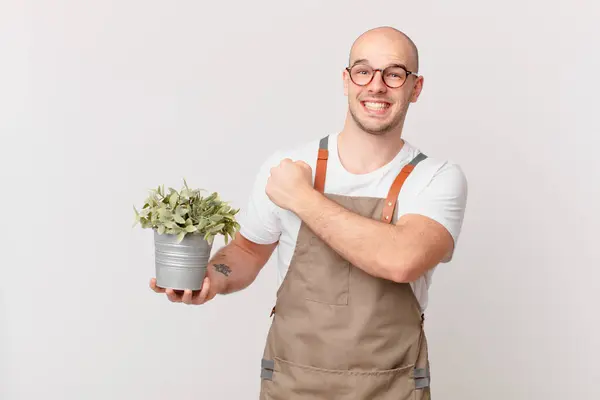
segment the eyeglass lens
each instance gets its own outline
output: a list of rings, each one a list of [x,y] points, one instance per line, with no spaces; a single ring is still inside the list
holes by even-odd
[[[407,77],[407,73],[403,68],[392,66],[383,70],[382,75],[384,81],[388,86],[396,88],[402,86]],[[350,76],[355,84],[362,86],[368,84],[373,79],[374,71],[370,66],[359,64],[351,68],[350,72]]]

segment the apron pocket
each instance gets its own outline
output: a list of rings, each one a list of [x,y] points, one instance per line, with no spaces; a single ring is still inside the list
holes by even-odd
[[[417,398],[413,376],[414,365],[410,365],[399,368],[388,370],[365,371],[331,370],[302,365],[298,364],[275,357],[272,379],[262,382],[269,400],[277,400],[306,399],[319,400],[413,400]]]
[[[317,236],[312,236],[309,241],[308,256],[309,263],[302,267],[306,269],[303,274],[306,285],[306,299],[313,301],[330,305],[347,305],[349,298],[350,274],[351,266],[349,262],[338,254]]]

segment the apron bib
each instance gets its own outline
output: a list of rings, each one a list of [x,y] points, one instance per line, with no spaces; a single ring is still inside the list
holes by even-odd
[[[276,304],[271,313],[274,317],[268,333],[261,366],[260,400],[293,400],[297,399],[330,400],[430,400],[428,351],[420,306],[409,283],[398,283],[371,276],[344,259],[302,223],[299,232],[297,242],[288,271],[277,293]],[[355,197],[328,194],[324,195],[354,213],[388,223],[392,222],[398,194],[405,180],[419,162],[427,157],[421,154],[402,169],[390,188],[387,198]],[[320,141],[314,187],[323,194],[328,154],[328,135]]]

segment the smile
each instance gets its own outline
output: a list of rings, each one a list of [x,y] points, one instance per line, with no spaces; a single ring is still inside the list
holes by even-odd
[[[389,103],[385,102],[363,101],[361,103],[366,110],[371,113],[380,114],[384,114],[391,106]]]

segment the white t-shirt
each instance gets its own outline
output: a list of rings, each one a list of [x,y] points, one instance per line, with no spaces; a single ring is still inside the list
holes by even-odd
[[[240,233],[249,240],[261,244],[273,243],[279,240],[277,255],[278,277],[279,285],[283,281],[294,252],[301,221],[293,212],[280,208],[269,199],[265,192],[266,183],[270,173],[270,168],[277,165],[284,158],[289,158],[294,161],[302,160],[312,167],[314,181],[320,137],[295,148],[276,151],[268,157],[259,170],[246,208],[241,211],[237,219],[241,226]],[[429,157],[421,161],[405,181],[399,194],[393,223],[404,214],[421,214],[435,220],[448,229],[456,244],[461,230],[467,199],[467,181],[462,169],[457,165],[444,160],[437,160]],[[391,162],[376,170],[366,174],[353,174],[347,171],[340,162],[337,147],[339,133],[329,134],[328,148],[329,152],[324,192],[350,196],[367,196],[385,198],[394,180],[403,167],[421,151],[406,141],[402,149]],[[410,284],[423,310],[428,306],[428,291],[434,269]],[[451,261],[451,255],[443,262]]]

